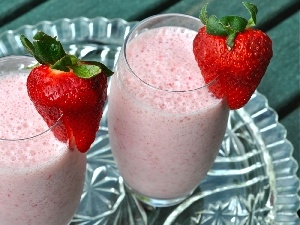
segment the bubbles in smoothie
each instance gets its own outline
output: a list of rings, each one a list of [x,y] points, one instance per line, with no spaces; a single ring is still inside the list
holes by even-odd
[[[188,29],[176,27],[164,27],[166,28],[153,29],[149,32],[145,32],[134,38],[128,45],[126,54],[128,62],[132,70],[139,78],[138,80],[135,76],[124,75],[124,85],[140,101],[159,109],[171,112],[192,112],[190,111],[206,108],[219,102],[220,100],[211,95],[209,91],[201,89],[205,83],[193,54],[193,42],[196,32]]]
[[[14,167],[18,164],[18,167],[25,167],[33,164],[43,164],[67,149],[66,144],[60,142],[56,139],[51,131],[44,132],[49,129],[42,117],[38,113],[30,99],[27,93],[26,82],[27,78],[27,74],[19,74],[16,72],[11,74],[0,75],[0,89],[4,94],[0,95],[0,100],[1,104],[0,111],[0,169],[4,164],[4,167]],[[29,138],[37,135],[35,138]],[[40,133],[45,132],[44,135]]]

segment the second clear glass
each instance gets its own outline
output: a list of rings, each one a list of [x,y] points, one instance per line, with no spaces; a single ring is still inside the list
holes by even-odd
[[[204,83],[192,52],[192,42],[198,30],[202,25],[198,19],[186,15],[176,14],[164,14],[151,17],[139,23],[128,35],[122,48],[115,70],[115,74],[112,78],[108,104],[108,122],[111,148],[120,173],[127,187],[140,200],[151,205],[161,207],[169,206],[179,203],[192,194],[194,190],[206,175],[214,161],[225,133],[229,111],[226,102],[213,96],[210,90],[217,85],[217,79],[208,84]]]

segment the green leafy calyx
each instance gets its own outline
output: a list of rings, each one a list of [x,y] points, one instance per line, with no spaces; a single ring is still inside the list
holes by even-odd
[[[41,31],[39,31],[33,36],[33,40],[32,44],[24,35],[20,35],[20,39],[25,49],[41,64],[47,65],[54,69],[66,72],[73,71],[78,77],[85,78],[90,78],[95,76],[102,71],[107,75],[105,76],[110,76],[114,73],[103,64],[98,62],[90,61],[82,61],[75,56],[66,53],[63,48],[62,44],[55,38],[48,35]]]
[[[233,49],[234,43],[235,38],[239,32],[243,32],[244,30],[248,28],[256,25],[256,17],[258,10],[256,6],[254,4],[246,2],[243,2],[243,4],[247,9],[252,17],[248,21],[244,18],[237,16],[226,16],[219,19],[215,16],[213,15],[208,17],[207,14],[207,5],[206,3],[200,12],[200,19],[203,24],[206,25],[206,32],[211,35],[222,36],[226,36],[227,38],[226,43],[229,49]]]

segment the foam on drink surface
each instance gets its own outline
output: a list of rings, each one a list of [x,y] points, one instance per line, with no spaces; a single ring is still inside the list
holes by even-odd
[[[0,168],[2,167],[23,168],[33,164],[42,164],[54,158],[62,151],[67,148],[65,143],[62,143],[55,138],[51,131],[47,131],[49,128],[42,118],[38,113],[30,99],[27,93],[27,89],[26,85],[27,75],[23,73],[19,74],[17,71],[13,73],[0,76],[0,88],[1,92],[0,99],[1,104],[0,111],[0,139],[7,139],[5,140],[0,140]],[[40,134],[37,138],[25,139],[34,136]],[[26,140],[17,140],[19,139],[24,139]],[[41,134],[46,131],[47,133]]]
[[[204,88],[198,88],[205,86],[205,82],[201,74],[201,72],[192,53],[193,40],[197,32],[191,30],[178,27],[164,27],[166,28],[153,29],[142,33],[129,42],[126,52],[126,57],[132,71],[142,80],[146,83],[155,88],[145,88],[145,84],[139,82],[132,76],[126,76],[123,81],[126,88],[141,100],[141,102],[146,102],[156,108],[163,109],[170,112],[190,112],[212,106],[220,102],[220,99],[216,99],[213,94]]]

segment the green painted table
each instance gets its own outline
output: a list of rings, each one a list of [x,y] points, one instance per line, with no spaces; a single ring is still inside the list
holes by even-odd
[[[258,91],[267,97],[269,104],[278,114],[279,118],[279,122],[283,124],[287,130],[287,139],[290,140],[294,147],[293,155],[299,163],[300,155],[300,87],[299,54],[300,50],[299,35],[299,10],[300,2],[297,0],[274,0],[270,1],[252,0],[259,8],[258,21],[258,28],[266,31],[273,40],[274,52],[274,56],[264,78],[258,88]],[[1,0],[0,5],[0,33],[10,30],[14,30],[26,24],[34,25],[41,21],[47,20],[52,21],[62,18],[73,18],[82,17],[92,18],[100,16],[111,18],[122,18],[128,21],[134,21],[141,20],[153,14],[166,13],[182,13],[198,17],[199,10],[205,3],[210,2],[209,9],[210,13],[220,16],[224,15],[222,11],[233,14],[248,16],[240,1],[236,0],[232,1],[204,0],[97,0],[88,0],[84,1],[80,0],[65,1],[59,0]],[[298,176],[300,176],[299,169]]]

